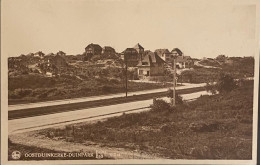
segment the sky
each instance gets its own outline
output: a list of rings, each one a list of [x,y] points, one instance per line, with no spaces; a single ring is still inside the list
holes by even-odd
[[[55,53],[61,50],[68,54],[79,54],[83,53],[86,46],[91,43],[95,43],[104,46],[113,46],[118,53],[139,43],[147,50],[155,51],[155,49],[164,48],[171,50],[176,47],[182,50],[184,54],[194,58],[211,57],[213,58],[220,54],[224,54],[229,57],[234,56],[254,56],[256,44],[256,8],[254,1],[230,0],[220,0],[216,1],[212,0],[2,0],[1,20],[2,26],[2,47],[4,55],[9,56],[17,56],[33,52],[42,51],[47,54],[52,52]]]

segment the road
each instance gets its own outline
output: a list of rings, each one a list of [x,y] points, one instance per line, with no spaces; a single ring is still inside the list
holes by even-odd
[[[9,105],[8,107],[8,111],[19,110],[25,109],[42,107],[53,106],[59,105],[76,103],[92,101],[107,99],[122,97],[126,96],[125,95],[125,93],[120,93],[116,94],[104,95],[98,96],[88,97],[69,99],[59,100],[43,102],[32,103],[24,104]],[[161,89],[146,90],[133,92],[129,92],[128,95],[129,96],[139,95],[144,94],[154,93],[166,91],[169,89],[167,88],[159,88]],[[193,88],[198,87],[202,87],[206,85],[206,83],[194,84],[187,83],[183,83],[183,86],[180,86],[176,87],[176,90]]]
[[[149,110],[149,107],[152,103],[152,99],[147,100],[137,101],[133,102],[107,106],[85,109],[79,110],[52,114],[25,118],[10,120],[8,122],[8,130],[9,134],[13,134],[18,133],[30,131],[62,125],[68,124],[77,123],[88,121],[98,120],[114,116],[118,116],[124,113],[135,113]],[[198,97],[203,94],[208,94],[204,91],[199,92],[194,93],[181,95],[184,100],[189,99],[193,99]]]
[[[148,106],[152,104],[152,99],[149,100],[127,103],[107,106],[94,108],[85,109],[74,111],[65,112],[46,115],[25,118],[10,120],[8,121],[8,125],[9,129],[8,130],[9,134],[27,131],[35,130],[43,128],[47,128],[51,126],[67,124],[93,120],[96,120],[113,116],[120,115],[123,113],[136,112],[142,111],[149,110]]]

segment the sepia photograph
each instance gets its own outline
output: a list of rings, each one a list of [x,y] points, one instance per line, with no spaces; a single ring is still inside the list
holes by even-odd
[[[256,165],[259,69],[259,1],[254,0],[89,0],[1,0],[1,164],[8,164],[235,164]]]

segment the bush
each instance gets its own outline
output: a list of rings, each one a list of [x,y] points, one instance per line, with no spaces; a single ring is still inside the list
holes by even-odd
[[[40,73],[38,69],[34,69],[33,72],[34,73]]]
[[[217,91],[221,93],[225,92],[229,92],[236,88],[238,86],[232,76],[231,76],[227,74],[220,74],[219,78],[216,84],[211,83],[207,83],[206,87],[205,88],[207,91],[213,93],[211,94],[216,94],[217,92]],[[238,81],[240,84],[241,86],[243,83],[242,81]]]
[[[117,79],[110,79],[110,83],[115,84],[119,84],[121,82]]]
[[[41,94],[37,97],[40,99],[46,98],[48,96],[47,92]]]
[[[99,55],[95,55],[91,57],[92,62],[93,61],[97,61],[101,59],[101,56]]]
[[[232,76],[231,76],[227,74],[221,74],[216,86],[218,91],[221,93],[225,92],[229,92],[236,88],[237,86]]]
[[[112,92],[113,88],[112,86],[111,86],[106,85],[102,86],[102,92],[103,92],[107,93]]]
[[[9,91],[9,97],[14,99],[17,98],[22,98],[27,96],[31,94],[32,92],[32,90],[30,89],[24,89],[18,88],[20,89],[16,89],[12,92],[13,91]]]
[[[30,74],[27,72],[29,71],[24,70],[21,72],[21,74],[26,75]]]
[[[161,99],[156,99],[156,97],[153,101],[153,105],[151,105],[151,110],[154,111],[168,111],[173,110],[173,108],[170,103],[168,103],[165,101]]]

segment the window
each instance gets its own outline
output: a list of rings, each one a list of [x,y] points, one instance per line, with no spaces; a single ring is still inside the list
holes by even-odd
[[[139,75],[143,75],[143,70],[139,70]]]

